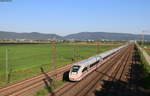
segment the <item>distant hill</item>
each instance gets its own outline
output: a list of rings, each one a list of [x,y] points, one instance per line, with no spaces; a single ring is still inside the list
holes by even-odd
[[[38,40],[47,40],[49,38],[55,38],[61,40],[137,40],[141,39],[141,35],[137,34],[123,33],[117,33],[101,32],[82,32],[74,34],[72,34],[65,36],[60,36],[56,34],[45,34],[36,32],[26,33],[20,33],[12,32],[0,31],[0,40],[13,39],[23,39]],[[146,40],[150,41],[150,35],[145,35],[145,40]]]
[[[116,33],[102,32],[79,32],[81,33],[72,34],[65,36],[65,39],[69,39],[80,40],[89,40],[87,39],[96,40],[137,40],[141,39],[141,35],[137,34],[122,33]],[[145,40],[149,40],[150,42],[150,35],[145,35]]]
[[[0,40],[5,39],[24,39],[37,40],[48,40],[46,39],[51,38],[54,37],[52,38],[62,39],[62,37],[55,34],[44,34],[36,32],[26,33],[20,33],[12,32],[0,31]]]

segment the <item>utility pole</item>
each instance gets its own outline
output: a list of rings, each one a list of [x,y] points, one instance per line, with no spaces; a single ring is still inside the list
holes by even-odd
[[[76,60],[78,61],[80,59],[79,56],[79,45],[76,45],[75,53],[76,55]]]
[[[52,40],[51,41],[51,53],[52,51],[51,59],[51,63],[53,67],[54,72],[53,75],[53,83],[54,83],[56,82],[54,82],[57,77],[56,64],[56,40],[54,39]],[[54,85],[55,88],[55,84]]]
[[[142,48],[144,45],[144,33],[145,31],[143,29],[142,34]]]
[[[6,58],[5,56],[6,59],[5,64],[6,62],[5,66],[5,69],[6,73],[5,71],[6,77],[5,77],[7,84],[8,82],[8,49],[6,47],[6,54],[5,52],[6,56],[5,54]]]
[[[75,49],[76,45],[74,43],[73,46],[73,62],[76,61],[76,47]],[[75,41],[75,43],[76,43],[76,42]]]
[[[96,50],[97,55],[99,52],[99,43],[97,39]]]

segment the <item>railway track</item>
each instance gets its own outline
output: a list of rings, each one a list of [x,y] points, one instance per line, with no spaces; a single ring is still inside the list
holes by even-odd
[[[46,81],[52,80],[53,74],[54,76],[56,73],[54,74],[54,72],[57,72],[57,80],[58,79],[62,78],[64,72],[66,72],[71,66],[71,64],[70,64],[68,65],[67,65],[63,67],[61,67],[55,70],[53,70],[47,73],[42,70],[44,72],[42,72],[43,74],[36,76],[35,76],[32,78],[21,81],[22,82],[16,82],[18,83],[8,85],[2,88],[0,88],[0,96],[33,96],[31,95],[40,89],[40,88],[44,88],[45,85],[43,80],[48,80]]]
[[[114,64],[114,68],[108,69],[112,71],[108,71],[108,73],[105,73],[109,75],[109,78],[108,76],[104,76],[101,78],[99,78],[99,80],[103,80],[103,82],[107,80],[107,81],[111,81],[112,83],[112,80],[117,80],[123,77],[123,73],[125,72],[125,68],[129,59],[131,54],[132,48],[129,48],[124,55],[123,54],[119,61],[117,61],[117,62],[115,66]],[[97,90],[102,90],[103,86],[102,85],[104,84],[99,84],[99,81],[95,81],[95,85],[94,83],[93,88],[92,86],[90,91],[90,89],[86,92],[82,94],[85,94],[81,96],[94,96],[96,95],[95,92]],[[104,94],[102,95],[105,96],[111,96],[111,94],[106,94],[108,95]],[[107,86],[108,89],[110,89],[108,87],[112,85],[112,84],[109,83]],[[107,89],[107,92],[105,93],[109,93],[109,92]],[[120,58],[116,59],[118,60]],[[78,95],[80,96],[82,95]]]
[[[117,84],[120,84],[118,83],[114,83],[116,82],[120,82],[127,81],[126,74],[128,70],[129,72],[129,67],[131,63],[132,59],[132,57],[133,53],[132,55],[133,50],[133,46],[132,48],[128,53],[126,57],[125,59],[124,57],[124,62],[123,62],[119,64],[114,72],[112,72],[111,76],[114,78],[109,78],[108,77],[107,82],[110,81],[109,85],[107,85],[107,88],[106,93],[105,91],[103,95],[108,96],[115,96],[115,94],[111,92],[116,91],[118,91],[112,87],[117,86],[121,86]],[[121,95],[122,96],[121,94],[123,93],[119,93],[119,92],[116,94],[120,94],[119,96]],[[126,96],[125,93],[124,95]],[[102,88],[101,90],[103,90]],[[106,89],[106,86],[105,87]]]
[[[121,50],[111,58],[109,58],[109,60],[104,61],[102,65],[96,70],[90,74],[82,80],[79,82],[68,82],[58,89],[54,90],[53,92],[48,94],[47,96],[92,96],[93,94],[93,90],[95,90],[96,86],[96,85],[100,84],[100,81],[105,80],[109,78],[114,78],[112,77],[111,77],[114,72],[118,69],[123,71],[126,70],[126,63],[125,63],[130,57],[131,51],[133,47],[133,45],[132,45],[128,46],[128,47]],[[122,68],[122,62],[124,62]],[[124,72],[123,72],[120,74],[124,74]],[[119,73],[120,75],[119,71],[117,74]],[[119,76],[118,74],[117,76]]]
[[[130,49],[126,51],[127,53],[123,56],[121,57],[119,61],[117,61],[116,65],[112,66],[114,67],[110,69],[108,69],[108,73],[105,73],[109,75],[108,76],[104,76],[104,75],[98,79],[98,81],[95,81],[95,85],[94,83],[92,87],[89,87],[92,89],[89,89],[86,93],[82,93],[85,94],[81,96],[94,96],[95,96],[94,92],[96,88],[97,90],[101,85],[99,83],[99,80],[103,80],[104,82],[104,80],[108,80],[108,81],[113,79],[114,80],[119,79],[117,78],[122,78],[120,77],[124,75],[122,75],[124,71],[124,68],[126,64],[125,62],[127,62],[130,57],[129,58],[130,54],[129,54],[131,50],[132,49]],[[116,77],[116,78],[113,76],[114,74]],[[111,85],[110,83],[109,85]],[[78,95],[80,96],[82,95]],[[95,86],[96,85],[98,86]]]

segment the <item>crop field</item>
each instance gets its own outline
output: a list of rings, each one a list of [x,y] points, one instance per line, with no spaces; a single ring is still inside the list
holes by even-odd
[[[56,45],[56,63],[54,64],[51,63],[52,57],[52,55],[51,44],[0,44],[0,86],[2,86],[9,82],[14,82],[20,80],[24,80],[22,79],[28,78],[41,73],[40,67],[41,68],[42,66],[45,72],[49,71],[54,68],[53,66],[59,67],[84,59],[94,55],[97,53],[97,47],[96,45],[73,45],[65,43],[61,43]],[[116,47],[120,46],[120,44],[114,44],[116,45],[109,44],[111,45],[107,44],[105,45],[101,45],[98,47],[99,49],[99,53]],[[8,68],[7,68],[9,75],[7,82],[6,81],[6,62],[8,62]],[[6,54],[8,55],[8,60],[6,60]],[[6,52],[6,50],[8,50],[7,53]]]

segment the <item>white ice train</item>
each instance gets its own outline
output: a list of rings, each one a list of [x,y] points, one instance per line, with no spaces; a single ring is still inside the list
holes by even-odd
[[[107,51],[99,54],[95,56],[90,57],[90,58],[80,61],[76,63],[74,63],[69,72],[69,80],[74,81],[79,81],[81,80],[87,75],[93,71],[98,67],[99,67],[101,63],[100,62],[104,61],[102,60],[114,53],[127,46],[127,44],[122,46],[121,46],[117,48],[110,50]]]

